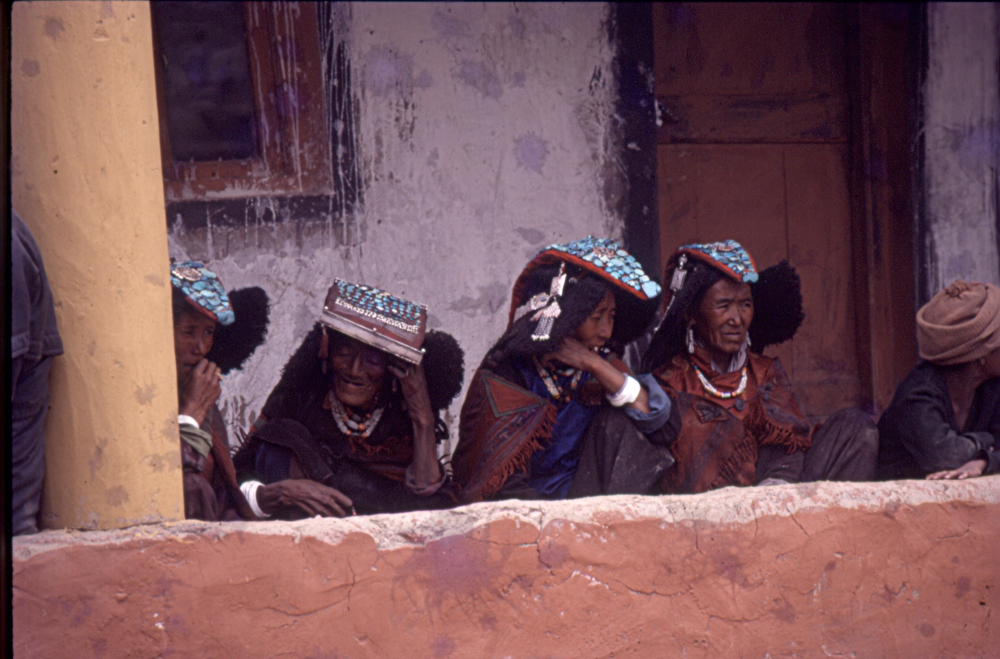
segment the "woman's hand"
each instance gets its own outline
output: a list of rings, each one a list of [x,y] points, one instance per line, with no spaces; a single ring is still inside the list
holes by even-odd
[[[981,476],[986,467],[986,461],[982,459],[975,459],[966,463],[957,469],[953,470],[947,470],[934,473],[927,476],[926,480],[956,479],[961,480]]]
[[[411,473],[418,488],[428,487],[442,478],[441,469],[436,456],[435,413],[431,404],[424,369],[418,365],[394,363],[387,367],[399,381],[406,404],[408,414],[413,424],[414,456],[411,465]]]
[[[403,395],[407,405],[407,412],[417,428],[429,427],[432,432],[435,423],[434,412],[431,405],[424,369],[419,365],[391,363],[388,367],[391,372],[399,381]]]
[[[205,359],[201,359],[181,387],[179,407],[179,414],[189,416],[195,419],[199,425],[203,422],[204,418],[221,394],[220,380],[221,376],[220,369],[213,363]]]
[[[264,513],[271,515],[283,509],[298,508],[306,512],[309,516],[344,517],[353,512],[352,501],[338,490],[308,479],[288,479],[258,488],[256,493],[258,506]]]
[[[552,361],[558,361],[572,368],[592,372],[595,367],[595,357],[603,362],[598,354],[588,349],[577,339],[571,336],[564,339],[554,350],[543,357],[542,363],[548,367]]]
[[[573,337],[566,337],[556,349],[546,355],[542,360],[543,364],[550,365],[552,361],[558,361],[570,367],[589,372],[601,385],[608,394],[616,394],[625,382],[627,375],[606,360],[599,354],[586,348],[583,343]],[[649,403],[649,396],[645,388],[641,388],[638,398],[628,406],[647,414],[650,412]]]

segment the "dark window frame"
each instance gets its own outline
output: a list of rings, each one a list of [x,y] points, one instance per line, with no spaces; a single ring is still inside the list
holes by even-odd
[[[173,160],[163,90],[163,64],[154,23],[154,47],[165,199],[167,203],[195,200],[226,199],[282,195],[304,195],[328,192],[332,184],[329,134],[316,9],[314,3],[275,2],[243,2],[251,80],[253,87],[258,156],[246,159],[192,162]]]

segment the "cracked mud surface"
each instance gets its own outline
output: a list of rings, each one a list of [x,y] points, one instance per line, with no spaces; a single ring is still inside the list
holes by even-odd
[[[18,656],[161,656],[378,657],[845,656],[990,656],[999,638],[991,616],[998,603],[1000,551],[1000,476],[956,483],[817,484],[744,490],[729,489],[695,497],[613,497],[558,503],[514,502],[475,505],[455,510],[340,520],[215,524],[195,522],[140,526],[113,532],[50,532],[14,541],[14,633]]]

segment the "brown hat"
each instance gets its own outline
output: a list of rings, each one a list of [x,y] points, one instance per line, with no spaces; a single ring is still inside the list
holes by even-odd
[[[1000,347],[1000,289],[993,284],[971,283],[957,280],[937,294],[917,312],[917,335],[920,357],[941,366],[961,364],[986,356]]]

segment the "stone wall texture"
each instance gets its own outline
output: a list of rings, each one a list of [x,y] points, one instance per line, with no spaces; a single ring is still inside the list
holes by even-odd
[[[996,657],[1000,639],[994,615],[1000,602],[1000,476],[967,481],[789,485],[751,490],[726,489],[700,496],[614,497],[566,502],[511,502],[477,505],[446,511],[336,520],[216,524],[185,522],[94,532],[50,532],[14,539],[14,644],[16,657],[292,657],[317,659],[379,657]]]

